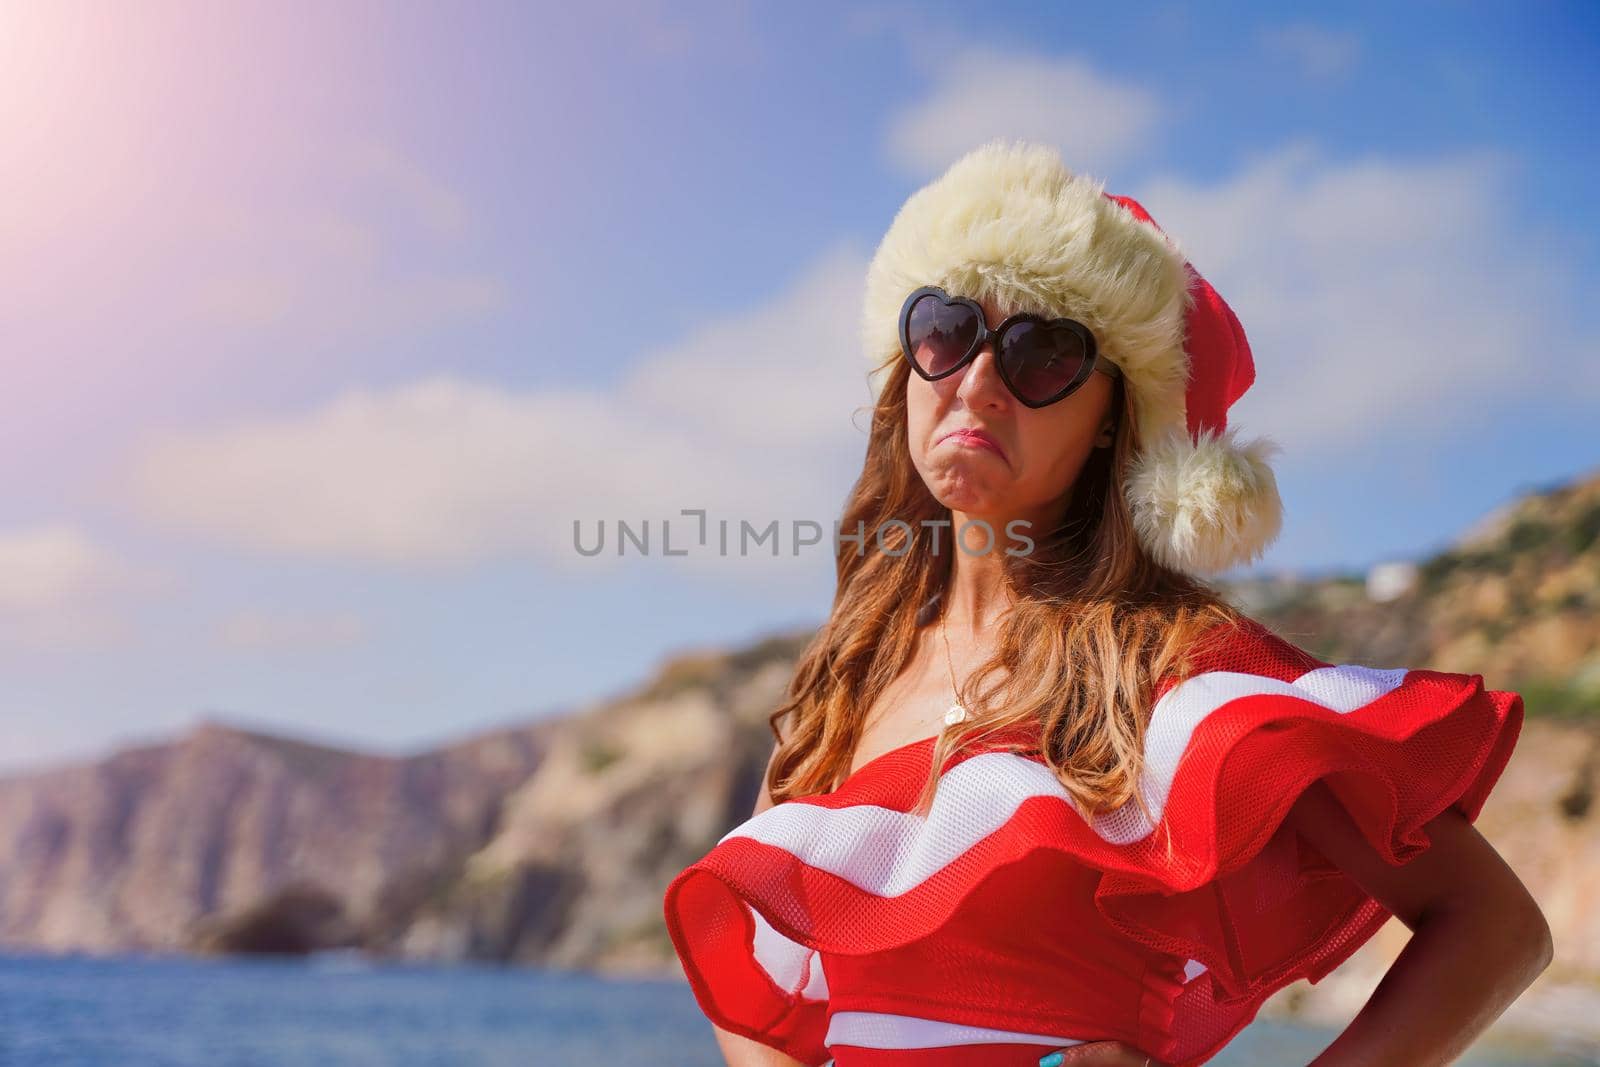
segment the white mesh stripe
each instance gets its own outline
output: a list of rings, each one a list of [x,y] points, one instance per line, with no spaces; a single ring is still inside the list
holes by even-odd
[[[788,938],[772,927],[760,912],[745,904],[754,921],[753,955],[755,960],[776,984],[790,994],[813,1000],[827,1000],[828,992],[820,959],[815,951]]]
[[[826,1046],[843,1045],[880,1049],[911,1049],[1004,1042],[1020,1042],[1067,1046],[1083,1043],[1083,1039],[988,1028],[913,1016],[859,1011],[836,1011],[831,1015],[824,1041]]]
[[[1309,670],[1291,683],[1247,673],[1222,671],[1200,673],[1173,687],[1156,703],[1144,742],[1144,766],[1140,781],[1140,792],[1155,821],[1161,818],[1181,757],[1196,727],[1213,711],[1240,697],[1275,694],[1313,702],[1342,715],[1358,709],[1398,688],[1408,671],[1404,668],[1382,670],[1356,665],[1341,665]],[[1092,824],[1101,837],[1115,844],[1129,844],[1150,835],[1155,825],[1135,803],[1096,817]]]
[[[725,834],[721,841],[740,836],[783,848],[807,865],[840,876],[864,891],[881,896],[897,896],[917,886],[1010,820],[1021,803],[1033,797],[1050,796],[1077,807],[1049,769],[1037,760],[1004,752],[991,752],[967,758],[945,773],[926,818],[867,803],[835,808],[790,801],[766,809]],[[1203,672],[1175,686],[1156,703],[1146,735],[1145,762],[1139,789],[1156,820],[1162,816],[1178,763],[1196,726],[1212,711],[1238,698],[1261,694],[1278,694],[1315,703],[1338,713],[1350,712],[1396,689],[1407,674],[1406,668],[1382,670],[1355,665],[1341,665],[1309,671],[1292,683],[1241,672]],[[1092,828],[1109,843],[1130,844],[1150,834],[1155,827],[1133,803],[1091,819]]]
[[[791,801],[766,809],[727,835],[747,837],[783,848],[806,865],[838,875],[863,890],[881,896],[896,896],[918,885],[1006,822],[1025,798],[1041,795],[1067,795],[1048,769],[1033,760],[1007,753],[984,753],[971,757],[946,772],[926,819],[879,805],[861,804],[834,809]]]

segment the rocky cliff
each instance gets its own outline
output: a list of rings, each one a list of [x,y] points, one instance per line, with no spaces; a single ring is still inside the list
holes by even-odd
[[[1396,561],[1365,572],[1311,581],[1282,578],[1229,586],[1230,600],[1331,661],[1425,665],[1448,671],[1480,673],[1499,687],[1511,682],[1540,716],[1600,713],[1600,474],[1577,481],[1532,492],[1495,511],[1448,548],[1420,561]]]
[[[167,951],[210,945],[226,949],[226,919],[249,914],[274,894],[289,889],[326,895],[337,904],[339,924],[365,930],[411,910],[440,880],[450,881],[469,856],[495,835],[505,797],[537,771],[553,723],[509,730],[403,760],[352,753],[207,721],[174,742],[124,750],[100,762],[0,780],[0,944],[13,947],[100,952],[128,950]]]

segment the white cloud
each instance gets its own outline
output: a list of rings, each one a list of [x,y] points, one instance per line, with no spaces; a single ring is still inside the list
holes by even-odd
[[[941,171],[958,157],[990,138],[1003,136],[1044,142],[1057,146],[1072,169],[1103,177],[1146,146],[1158,129],[1166,110],[1156,93],[1103,74],[1084,60],[1031,54],[1022,47],[1000,49],[919,27],[912,56],[935,82],[930,94],[893,120],[887,136],[888,155],[898,165],[919,176]]]
[[[254,550],[393,563],[461,563],[528,552],[575,565],[595,566],[573,550],[573,519],[591,535],[597,522],[682,520],[681,508],[703,508],[734,523],[810,518],[828,528],[859,465],[870,399],[856,337],[865,260],[859,248],[842,247],[826,255],[770,303],[642,357],[613,394],[584,388],[516,390],[442,375],[388,389],[351,391],[315,409],[207,430],[171,432],[147,440],[132,461],[128,480],[136,503],[147,516]]]
[[[265,552],[408,564],[459,563],[522,554],[589,568],[606,562],[577,556],[571,522],[582,519],[586,542],[600,522],[651,522],[658,555],[660,521],[674,520],[674,546],[684,548],[684,508],[703,508],[734,523],[809,518],[829,528],[859,467],[870,400],[855,336],[865,256],[841,245],[759,309],[706,326],[668,347],[642,355],[614,388],[514,389],[441,375],[382,390],[354,390],[310,410],[149,439],[137,453],[129,479],[144,513],[211,538]],[[1207,185],[1166,177],[1135,191],[1240,314],[1255,351],[1259,378],[1230,416],[1248,433],[1270,433],[1298,460],[1364,446],[1415,447],[1477,410],[1562,385],[1567,400],[1597,384],[1562,325],[1559,266],[1504,208],[1508,178],[1502,160],[1479,154],[1426,162],[1326,160],[1313,145],[1298,143],[1250,160],[1227,181]]]
[[[127,574],[110,553],[77,527],[64,523],[51,523],[0,532],[0,610],[12,612],[33,612],[43,610],[65,599],[80,599],[93,596],[124,583]]]
[[[843,244],[827,252],[786,290],[752,311],[710,323],[693,336],[639,360],[621,386],[620,401],[627,410],[651,414],[734,447],[755,448],[783,444],[806,449],[835,439],[853,407],[870,401],[865,387],[866,359],[860,354],[857,327],[866,261],[858,247]]]
[[[1299,23],[1261,29],[1259,36],[1260,43],[1269,54],[1279,56],[1296,65],[1304,76],[1311,80],[1324,81],[1336,79],[1354,69],[1361,55],[1361,40],[1357,34],[1308,23]]]
[[[159,572],[129,564],[77,526],[62,521],[0,531],[0,639],[15,650],[75,647],[121,641],[130,635],[130,624],[116,608],[122,594],[160,589],[168,579]]]
[[[1226,182],[1203,185],[1172,176],[1151,182],[1134,194],[1179,241],[1240,317],[1256,358],[1258,380],[1233,411],[1247,431],[1272,433],[1293,453],[1331,454],[1358,446],[1414,447],[1449,427],[1518,402],[1576,403],[1595,397],[1597,380],[1573,325],[1567,268],[1550,235],[1528,228],[1508,161],[1484,152],[1432,160],[1330,159],[1305,141],[1253,159]]]

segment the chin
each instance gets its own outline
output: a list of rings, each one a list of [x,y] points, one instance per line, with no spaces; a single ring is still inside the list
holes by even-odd
[[[973,514],[992,514],[999,510],[999,502],[994,495],[968,483],[960,482],[953,484],[947,482],[935,489],[933,495],[944,506],[952,510]]]

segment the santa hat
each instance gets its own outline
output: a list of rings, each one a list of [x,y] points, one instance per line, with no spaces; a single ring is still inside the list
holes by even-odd
[[[1120,368],[1131,394],[1140,447],[1123,484],[1139,540],[1157,562],[1189,574],[1219,572],[1257,558],[1281,531],[1282,507],[1269,461],[1279,447],[1265,437],[1241,443],[1227,424],[1227,409],[1254,381],[1254,364],[1245,333],[1234,313],[1139,202],[1103,191],[1103,182],[1069,171],[1055,150],[1039,144],[993,140],[968,153],[904,202],[871,260],[865,284],[863,339],[875,398],[900,355],[897,318],[908,293],[923,285],[937,285],[954,295],[991,300],[1002,308],[1076,319],[1094,331],[1101,353]]]

